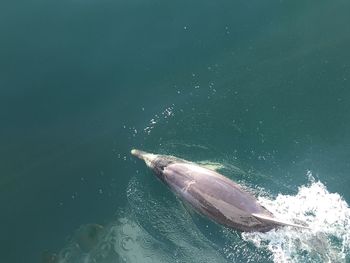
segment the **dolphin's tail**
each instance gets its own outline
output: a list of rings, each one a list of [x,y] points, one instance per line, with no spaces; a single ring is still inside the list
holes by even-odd
[[[298,224],[295,224],[283,221],[275,218],[260,214],[254,214],[253,212],[252,216],[253,216],[257,219],[261,221],[278,225],[283,226],[288,226],[300,228],[306,229],[310,229],[306,224],[306,226]]]

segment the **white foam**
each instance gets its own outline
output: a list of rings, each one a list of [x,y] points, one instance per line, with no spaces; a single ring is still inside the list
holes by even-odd
[[[268,249],[272,254],[273,262],[345,262],[349,259],[350,245],[350,208],[344,199],[337,193],[330,193],[322,182],[315,180],[310,172],[308,172],[309,184],[299,187],[298,192],[295,196],[279,194],[274,200],[266,197],[260,197],[259,202],[279,218],[289,222],[292,218],[306,222],[312,230],[304,230],[287,227],[265,233],[245,233],[242,235],[244,240],[251,242],[260,248]],[[295,224],[299,222],[294,220]]]

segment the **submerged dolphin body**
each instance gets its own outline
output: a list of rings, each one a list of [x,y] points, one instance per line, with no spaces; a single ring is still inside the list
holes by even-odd
[[[146,165],[154,171],[158,178],[162,181],[183,200],[191,205],[196,211],[225,226],[242,231],[251,232],[256,231],[264,232],[280,226],[291,226],[305,228],[304,226],[289,223],[281,221],[275,218],[272,213],[258,203],[255,197],[245,191],[236,183],[214,171],[200,166],[191,162],[171,156],[153,154],[134,149],[130,153],[145,161]]]

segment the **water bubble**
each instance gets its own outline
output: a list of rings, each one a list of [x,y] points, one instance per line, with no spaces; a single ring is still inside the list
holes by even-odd
[[[131,237],[127,236],[125,238],[124,236],[121,242],[121,247],[125,250],[127,251],[131,249],[133,244],[133,239]]]

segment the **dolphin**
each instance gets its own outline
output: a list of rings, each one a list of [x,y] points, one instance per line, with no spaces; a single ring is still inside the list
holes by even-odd
[[[245,232],[266,232],[281,226],[289,226],[303,228],[308,228],[308,227],[278,220],[273,214],[260,204],[254,196],[243,190],[241,186],[224,176],[216,172],[189,161],[172,156],[166,155],[160,155],[149,153],[140,150],[132,149],[131,154],[145,161],[146,165],[153,171],[160,180],[164,183],[183,201],[193,207],[195,211],[210,218],[213,221],[230,228]]]

